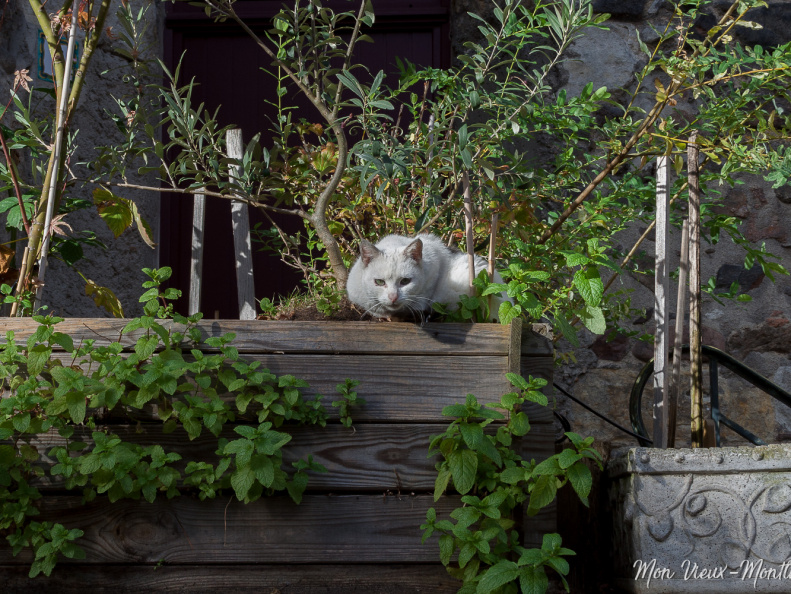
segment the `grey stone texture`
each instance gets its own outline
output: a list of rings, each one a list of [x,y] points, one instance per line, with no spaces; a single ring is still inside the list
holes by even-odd
[[[791,516],[791,445],[773,445],[758,447],[659,450],[651,448],[631,448],[613,457],[608,468],[610,501],[613,511],[613,549],[615,556],[617,585],[629,592],[788,592],[791,588],[791,541],[788,530]]]
[[[138,299],[143,290],[141,286],[145,279],[142,268],[157,266],[156,250],[147,246],[133,227],[116,239],[93,207],[68,214],[64,220],[74,231],[91,230],[108,246],[107,251],[97,247],[84,246],[85,258],[76,264],[77,270],[89,279],[112,290],[122,303],[125,315],[130,316],[143,312]],[[76,140],[77,149],[71,159],[72,164],[91,159],[97,146],[107,145],[120,141],[120,133],[104,111],[118,112],[113,96],[120,97],[131,90],[121,83],[129,63],[113,52],[113,43],[104,33],[87,74],[85,86],[73,120],[72,130],[79,130]],[[35,85],[43,86],[49,84],[38,78],[38,43],[39,27],[26,0],[10,0],[6,7],[4,21],[0,34],[0,90],[11,89],[15,70],[28,69]],[[50,307],[49,311],[62,316],[83,317],[105,317],[110,315],[85,295],[85,282],[78,273],[55,258],[51,258],[42,299]],[[150,224],[156,237],[159,225],[159,194],[154,192],[115,190],[118,195],[134,200],[143,216]],[[149,42],[155,55],[161,55],[164,6],[158,2],[152,2],[147,14]],[[55,102],[36,92],[36,113],[53,112]],[[78,184],[69,191],[71,196],[91,200],[94,186]],[[141,176],[134,174],[129,177],[129,183],[157,187],[156,175]],[[120,6],[120,0],[112,0],[107,25],[118,31],[119,27],[115,14]],[[3,125],[15,127],[10,112],[3,120]],[[24,175],[28,175],[30,164],[23,161],[20,165]],[[27,91],[20,89],[22,100],[27,102]],[[8,100],[8,91],[4,90],[3,105]],[[83,43],[84,35],[81,31],[77,41]]]

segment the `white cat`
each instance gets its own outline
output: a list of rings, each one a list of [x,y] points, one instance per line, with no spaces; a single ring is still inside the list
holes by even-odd
[[[470,295],[467,254],[447,247],[440,238],[430,234],[423,234],[413,238],[397,235],[386,236],[375,245],[365,240],[361,241],[360,256],[350,270],[347,285],[349,299],[374,317],[381,318],[400,317],[412,315],[422,318],[423,314],[431,311],[433,302],[447,304],[450,311],[457,307],[460,294]],[[494,296],[492,306],[492,319],[496,319],[498,309],[504,298],[500,296]],[[486,260],[476,255],[475,260],[476,275],[487,266]],[[501,276],[495,273],[494,282],[503,283]]]

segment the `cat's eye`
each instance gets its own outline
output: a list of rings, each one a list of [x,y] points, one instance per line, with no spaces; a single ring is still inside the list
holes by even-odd
[[[402,278],[400,282],[400,283],[401,286],[405,286],[409,284],[410,283],[412,279],[410,278]]]
[[[375,285],[378,286],[385,286],[385,284],[386,284],[384,279],[374,279]]]

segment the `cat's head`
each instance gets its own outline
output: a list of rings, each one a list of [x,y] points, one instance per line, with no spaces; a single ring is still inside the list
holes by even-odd
[[[364,305],[371,314],[378,316],[388,316],[429,310],[432,302],[425,294],[426,274],[421,264],[423,260],[423,242],[419,238],[402,247],[380,249],[363,239],[360,246],[360,262],[362,266],[361,285],[360,289],[366,299]]]

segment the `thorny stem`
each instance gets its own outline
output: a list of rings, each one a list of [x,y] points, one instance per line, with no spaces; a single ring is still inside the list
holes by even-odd
[[[11,176],[19,206],[23,223],[27,234],[30,235],[30,223],[27,216],[17,178],[16,171],[11,159],[4,136],[0,130],[0,142],[8,167],[9,172]]]

